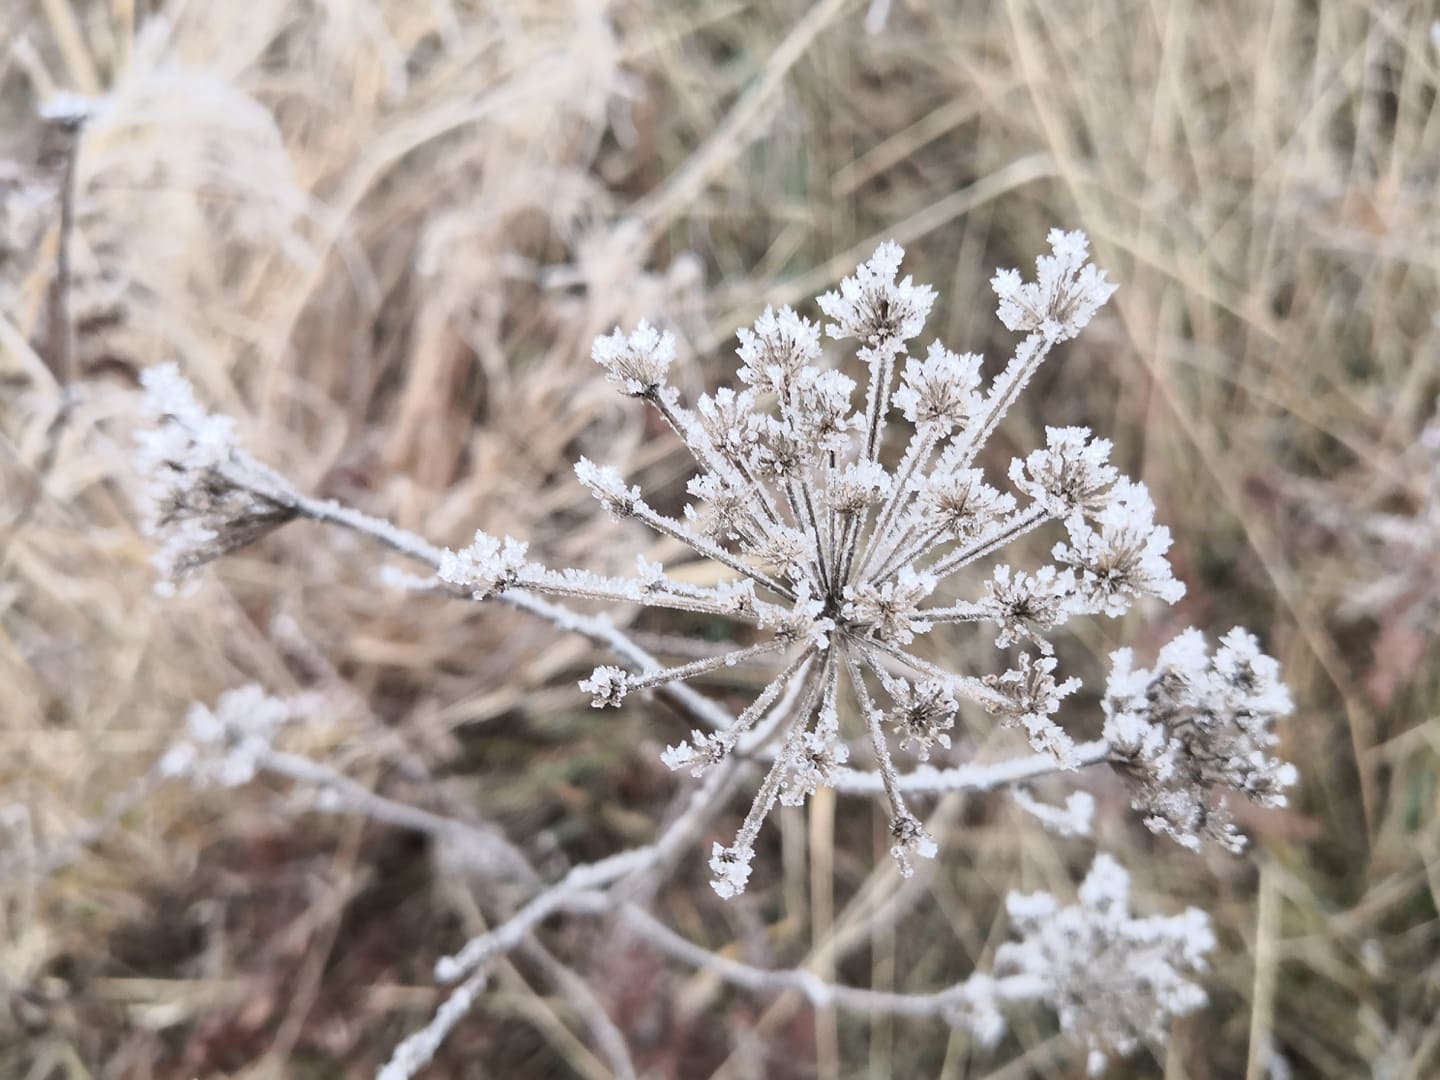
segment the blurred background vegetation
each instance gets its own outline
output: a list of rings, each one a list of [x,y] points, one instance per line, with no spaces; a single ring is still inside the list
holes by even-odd
[[[1303,778],[1289,811],[1247,814],[1248,854],[1194,856],[1144,832],[1107,776],[1078,778],[1101,801],[1097,841],[1134,871],[1141,909],[1207,908],[1220,933],[1207,1011],[1178,1023],[1171,1044],[1115,1067],[1116,1076],[1418,1077],[1440,1074],[1440,616],[1423,599],[1440,575],[1371,535],[1375,514],[1416,514],[1432,481],[1415,444],[1440,387],[1440,32],[1433,3],[1302,0],[866,1],[452,0],[4,0],[0,28],[0,915],[0,1076],[29,1077],[366,1076],[438,1003],[429,965],[507,906],[506,890],[402,832],[314,813],[309,794],[266,782],[216,795],[158,782],[152,768],[194,702],[255,679],[278,694],[317,689],[334,699],[330,719],[293,734],[291,744],[400,799],[501,824],[548,873],[644,840],[678,788],[656,753],[688,726],[660,702],[595,715],[573,684],[599,655],[516,612],[407,597],[378,583],[381,552],[301,523],[208,570],[190,595],[158,598],[125,467],[136,371],[175,358],[211,405],[236,417],[255,454],[301,483],[458,546],[477,528],[527,538],[546,561],[607,571],[679,552],[603,517],[568,469],[580,452],[621,466],[662,500],[683,496],[684,450],[597,378],[587,352],[592,335],[649,316],[680,333],[689,394],[733,379],[733,330],[769,304],[804,304],[889,237],[909,248],[908,269],[941,292],[929,329],[954,348],[1006,354],[987,281],[996,266],[1029,266],[1049,227],[1083,228],[1120,291],[1100,319],[1043,370],[990,447],[990,469],[1035,445],[1045,424],[1084,423],[1115,440],[1119,464],[1151,486],[1189,594],[1177,607],[1076,625],[1061,661],[1088,681],[1071,714],[1078,732],[1098,729],[1096,690],[1108,651],[1132,642],[1143,660],[1182,626],[1249,626],[1281,661],[1298,703],[1282,744]],[[744,903],[714,902],[698,854],[655,901],[658,913],[690,938],[769,967],[812,961],[856,985],[930,991],[982,964],[1006,933],[1001,898],[1010,887],[1071,889],[1094,845],[1046,837],[1002,798],[950,799],[936,872],[902,889],[888,864],[884,822],[868,803],[820,798],[773,829]],[[542,935],[592,985],[650,1076],[1078,1076],[1084,1063],[1036,1016],[991,1053],[934,1024],[861,1020],[727,990],[602,927],[577,922]],[[432,1076],[605,1076],[546,963],[521,952],[439,1058]],[[61,423],[54,309],[65,138],[35,113],[59,89],[105,97],[79,144],[71,251],[75,405]],[[723,628],[646,614],[633,629],[661,647]],[[730,703],[754,693],[764,673],[736,668],[706,687]],[[1019,744],[977,718],[959,751],[998,754]],[[947,664],[988,671],[989,647],[956,630]],[[1399,573],[1414,584],[1370,603],[1364,589]]]

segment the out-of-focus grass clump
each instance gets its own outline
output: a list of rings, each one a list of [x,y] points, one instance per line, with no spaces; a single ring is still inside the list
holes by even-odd
[[[764,308],[813,296],[892,236],[942,290],[932,327],[956,348],[985,349],[993,267],[1025,264],[1052,223],[1087,230],[1119,291],[1109,310],[1011,413],[994,453],[1034,444],[1041,424],[1086,423],[1115,436],[1119,463],[1153,491],[1189,595],[1175,610],[1087,627],[1062,649],[1093,674],[1120,640],[1158,643],[1189,623],[1260,630],[1296,695],[1284,749],[1302,775],[1291,809],[1243,821],[1256,843],[1240,860],[1175,851],[1125,817],[1123,791],[1096,781],[1105,844],[1128,855],[1140,889],[1212,911],[1221,939],[1209,1010],[1180,1027],[1167,1052],[1167,1076],[1320,1075],[1430,1076],[1439,1071],[1440,629],[1403,596],[1377,605],[1346,602],[1396,568],[1372,520],[1419,513],[1434,481],[1415,445],[1440,389],[1440,36],[1424,3],[1314,4],[1286,1],[894,4],[873,35],[862,3],[252,1],[242,5],[54,0],[0,19],[0,984],[0,1075],[37,1076],[364,1075],[435,1007],[430,962],[507,905],[505,883],[465,874],[406,834],[315,814],[305,795],[266,783],[216,796],[161,782],[153,769],[192,703],[248,681],[334,700],[292,743],[401,798],[498,822],[546,869],[645,840],[676,787],[656,755],[685,725],[661,705],[595,718],[573,681],[598,660],[587,645],[509,611],[410,597],[378,583],[375,550],[296,524],[208,570],[190,594],[160,598],[128,498],[129,390],[140,367],[173,358],[262,458],[311,491],[344,498],[456,546],[478,527],[528,538],[551,562],[600,570],[636,547],[573,480],[568,462],[597,447],[656,492],[684,490],[681,447],[615,401],[587,357],[595,333],[664,317],[714,384],[735,365],[728,333]],[[1003,937],[1003,890],[1067,882],[1081,860],[998,801],[954,802],[939,872],[899,896],[882,857],[887,832],[867,808],[823,799],[784,818],[775,888],[749,905],[718,909],[684,873],[659,902],[689,936],[761,963],[802,964],[875,988],[923,989],[989,955]],[[615,938],[561,941],[653,1075],[984,1075],[1008,1061],[1027,1074],[1065,1075],[1049,1032],[1027,1028],[993,1055],[930,1024],[859,1020],[732,993]],[[443,1054],[435,1075],[605,1075],[543,959],[521,952]],[[73,407],[61,418],[53,299],[65,139],[34,116],[59,89],[100,97],[75,166]],[[743,702],[763,677],[738,667],[708,689]],[[719,631],[644,617],[640,638]]]

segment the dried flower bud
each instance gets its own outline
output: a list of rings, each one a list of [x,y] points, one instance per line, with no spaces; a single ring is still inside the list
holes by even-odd
[[[956,355],[937,341],[929,346],[926,358],[922,361],[914,359],[907,361],[901,387],[894,393],[894,403],[910,422],[918,424],[939,424],[946,428],[961,427],[980,410],[981,400],[977,392],[983,358],[977,354]]]
[[[151,426],[137,432],[136,468],[146,483],[142,495],[146,532],[162,542],[153,562],[169,579],[177,579],[219,557],[253,542],[295,518],[294,492],[287,481],[254,460],[239,447],[231,418],[207,414],[196,400],[192,389],[174,364],[163,364],[143,371],[141,409]],[[159,589],[168,592],[174,587],[167,583]]]

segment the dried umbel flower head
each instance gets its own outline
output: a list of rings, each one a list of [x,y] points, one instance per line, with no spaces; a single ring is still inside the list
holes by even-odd
[[[1110,445],[1083,428],[1048,428],[1045,447],[1009,463],[1010,493],[992,487],[976,464],[982,447],[1053,344],[1073,336],[1112,292],[1101,273],[1084,262],[1084,237],[1056,232],[1035,284],[997,274],[1003,320],[1027,333],[997,378],[982,388],[979,359],[932,344],[919,361],[909,353],[935,294],[897,275],[901,251],[890,244],[820,302],[831,338],[852,341],[867,384],[860,409],[851,408],[855,380],[826,364],[820,326],[787,309],[766,312],[740,339],[742,387],[702,396],[692,412],[666,380],[677,354],[674,338],[649,326],[601,338],[593,354],[623,392],[651,404],[684,442],[699,466],[687,489],[696,501],[678,518],[658,511],[614,468],[580,458],[575,473],[610,514],[639,520],[734,575],[709,586],[678,579],[641,555],[633,575],[610,577],[535,563],[525,542],[478,533],[469,547],[447,552],[388,522],[300,493],[237,447],[230,422],[204,413],[173,366],[146,374],[146,405],[156,429],[141,435],[141,461],[167,570],[190,569],[298,515],[355,530],[433,569],[435,579],[403,578],[407,589],[444,582],[479,599],[498,598],[605,645],[619,661],[598,667],[579,685],[600,710],[661,687],[702,728],[660,755],[668,768],[710,778],[655,843],[574,868],[496,927],[437,964],[437,977],[460,983],[430,1025],[400,1045],[385,1075],[407,1076],[423,1066],[483,985],[491,963],[549,914],[570,904],[595,913],[633,894],[626,883],[653,870],[725,797],[736,757],[768,767],[733,843],[713,843],[709,863],[716,893],[727,900],[746,891],[762,825],[776,804],[798,807],[824,787],[885,797],[893,858],[905,876],[938,848],[906,796],[1019,785],[1056,770],[1107,761],[1126,775],[1149,826],[1195,848],[1202,834],[1238,848],[1222,799],[1235,790],[1263,805],[1280,805],[1295,770],[1269,754],[1272,719],[1291,710],[1275,664],[1242,629],[1230,632],[1211,657],[1198,630],[1185,632],[1162,651],[1153,671],[1135,670],[1128,650],[1117,653],[1105,700],[1105,738],[1077,747],[1056,717],[1079,680],[1062,677],[1047,635],[1077,614],[1117,615],[1145,596],[1173,602],[1184,592],[1164,558],[1171,542],[1146,491],[1109,464]],[[978,972],[945,992],[916,1000],[834,987],[796,973],[812,1002],[886,1003],[909,1015],[944,1015],[991,1043],[1005,1032],[1004,1005],[1049,1002],[1098,1068],[1205,1000],[1192,978],[1214,943],[1206,919],[1194,910],[1169,919],[1131,916],[1126,873],[1102,855],[1069,907],[1045,894],[1009,898],[1017,939],[999,950],[994,974]],[[381,819],[449,831],[455,823],[415,812],[270,748],[272,734],[297,708],[250,687],[190,716],[191,739],[166,757],[161,771],[219,784],[243,783],[260,768],[323,784]],[[665,668],[612,623],[534,594],[650,606],[731,619],[741,628],[733,649]],[[916,654],[914,640],[953,622],[988,627],[1007,667],[984,677],[947,671]],[[952,731],[988,716],[1024,732],[1035,754],[939,769],[927,761],[952,750]],[[772,659],[777,673],[736,717],[679,682],[738,663]],[[1095,802],[1081,792],[1057,806],[1018,791],[1016,805],[1047,828],[1069,835],[1087,835]],[[1046,525],[1064,532],[1045,564],[1020,568],[998,558],[1013,542]],[[903,450],[882,455],[886,427],[897,409],[908,425]],[[745,985],[767,985],[767,973],[727,961],[721,973]],[[897,753],[919,760],[912,770],[896,766]],[[677,955],[708,955],[680,940]]]
[[[262,537],[295,517],[292,487],[282,477],[256,462],[239,446],[231,418],[208,414],[196,401],[193,390],[173,363],[149,368],[141,375],[144,391],[140,406],[146,424],[137,431],[136,468],[145,482],[142,497],[146,529],[160,544],[153,561],[168,579],[161,588],[202,565]]]
[[[445,559],[441,577],[482,597],[512,588],[725,616],[748,627],[746,644],[719,656],[645,672],[605,664],[580,683],[596,708],[618,707],[634,693],[772,653],[779,655],[779,673],[734,722],[666,749],[664,763],[699,776],[725,759],[743,742],[769,760],[769,771],[732,845],[717,845],[711,859],[715,890],[727,898],[744,891],[761,826],[777,801],[793,804],[853,771],[846,765],[857,737],[880,776],[892,824],[894,858],[907,876],[916,857],[933,858],[936,846],[907,804],[890,741],[922,761],[944,748],[965,702],[1024,730],[1034,748],[1074,767],[1074,744],[1053,717],[1077,680],[1058,680],[1046,635],[1076,614],[1118,615],[1143,596],[1174,602],[1183,592],[1164,557],[1171,542],[1143,485],[1122,477],[1108,459],[1111,444],[1078,427],[1047,429],[1046,446],[1010,463],[1011,494],[992,487],[974,463],[1000,420],[1054,344],[1075,336],[1114,290],[1087,261],[1084,234],[1056,231],[1033,283],[1005,270],[994,279],[1002,322],[1026,334],[1002,372],[984,388],[981,358],[931,342],[921,358],[910,354],[936,295],[898,274],[903,251],[890,242],[819,302],[829,339],[852,343],[866,390],[857,410],[852,403],[855,380],[827,364],[820,326],[790,309],[769,310],[739,335],[740,387],[703,395],[692,411],[665,378],[678,353],[674,338],[648,325],[598,338],[592,355],[622,392],[651,404],[690,450],[699,470],[687,487],[695,501],[679,519],[659,512],[613,468],[580,459],[575,473],[611,515],[638,520],[734,573],[731,580],[709,587],[684,583],[645,563],[634,578],[604,578],[574,570],[557,572],[528,561],[524,546],[478,533],[474,545]],[[911,651],[915,638],[952,623],[989,624],[999,648],[1022,647],[1003,674],[984,678],[945,671]],[[939,599],[950,581],[1047,524],[1064,529],[1050,564],[1024,569],[997,562],[979,596]],[[907,421],[905,447],[892,467],[880,452],[895,410]]]
[[[1279,740],[1270,728],[1274,719],[1294,710],[1274,660],[1260,652],[1255,638],[1239,627],[1226,634],[1212,658],[1198,629],[1185,631],[1161,650],[1154,669],[1135,669],[1130,649],[1116,651],[1103,705],[1106,716],[1104,731],[1112,763],[1130,780],[1133,808],[1144,813],[1146,826],[1195,851],[1206,836],[1230,851],[1240,851],[1246,840],[1234,827],[1225,801],[1227,793],[1239,793],[1262,807],[1286,806],[1285,790],[1298,780],[1294,766],[1268,753]]]
[[[995,976],[1014,985],[1033,979],[1035,996],[1056,1010],[1062,1030],[1080,1039],[1089,1051],[1088,1064],[1092,1076],[1102,1072],[1110,1055],[1129,1055],[1144,1038],[1163,1044],[1171,1017],[1191,1012],[1206,1004],[1206,993],[1191,977],[1204,969],[1216,942],[1207,914],[1193,907],[1176,916],[1134,917],[1129,910],[1130,875],[1108,855],[1099,854],[1079,891],[1076,904],[1062,906],[1050,893],[1010,894],[1006,905],[1018,940],[1003,944],[995,955]]]

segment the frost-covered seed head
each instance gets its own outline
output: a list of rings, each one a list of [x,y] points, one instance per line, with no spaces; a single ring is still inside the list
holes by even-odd
[[[718,734],[692,730],[691,741],[668,747],[661,755],[662,763],[672,770],[688,770],[694,777],[699,777],[708,769],[720,763],[728,752],[728,746]]]
[[[956,355],[938,342],[933,342],[923,362],[912,359],[905,366],[902,384],[894,396],[894,402],[908,421],[918,424],[937,424],[947,428],[962,426],[979,411],[982,400],[976,392],[980,382],[980,372],[983,358],[977,354]]]
[[[1113,444],[1107,439],[1092,439],[1089,429],[1082,427],[1046,427],[1047,446],[1011,463],[1009,476],[1017,489],[1059,516],[1094,511],[1105,507],[1108,490],[1119,474],[1107,461]]]
[[[1051,718],[1059,709],[1062,700],[1081,686],[1080,681],[1074,677],[1057,684],[1053,674],[1058,661],[1048,656],[1035,661],[1027,654],[1020,654],[1014,668],[999,676],[987,676],[984,682],[1004,698],[1004,703],[990,705],[992,711],[999,712],[1006,724],[1024,728],[1035,751],[1051,754],[1063,768],[1075,768],[1074,740]]]
[[[1049,634],[1079,613],[1119,614],[1142,596],[1173,600],[1181,593],[1164,558],[1171,541],[1143,487],[1123,479],[1109,461],[1110,443],[1079,427],[1046,429],[1046,446],[1010,464],[1011,492],[993,487],[978,464],[994,427],[1056,342],[1074,334],[1112,290],[1086,261],[1083,236],[1056,232],[1035,283],[997,274],[1006,324],[1029,333],[987,387],[981,358],[933,342],[920,357],[910,354],[936,294],[900,274],[901,248],[887,243],[819,303],[830,339],[853,342],[851,358],[825,355],[818,326],[789,308],[769,309],[738,335],[738,386],[702,394],[691,411],[664,380],[674,356],[673,340],[646,325],[597,340],[595,356],[622,390],[649,400],[686,445],[697,466],[685,489],[693,501],[674,519],[650,504],[613,468],[580,458],[575,473],[610,513],[637,519],[696,553],[698,574],[673,577],[644,560],[635,579],[603,578],[577,570],[554,571],[526,562],[525,550],[492,540],[447,562],[445,574],[486,592],[521,589],[683,610],[748,623],[731,650],[640,675],[603,665],[581,683],[596,707],[619,706],[627,694],[775,653],[779,672],[733,722],[665,748],[663,762],[699,776],[743,744],[772,763],[733,844],[715,848],[715,890],[726,898],[744,890],[760,829],[776,803],[798,805],[847,769],[848,743],[867,735],[896,834],[895,856],[905,870],[936,849],[906,805],[890,742],[923,761],[953,751],[952,734],[967,715],[995,714],[1066,768],[1078,764],[1073,742],[1058,720],[1061,702],[1079,683],[1058,677]],[[993,624],[998,648],[1028,647],[984,679],[949,673],[908,649],[941,622]],[[1063,535],[1051,565],[1016,566],[1002,557],[1008,545],[1041,528]],[[877,679],[890,699],[876,704],[868,687]],[[887,429],[909,438],[903,447],[885,446]],[[734,577],[701,586],[718,566]],[[850,371],[867,377],[862,395]]]
[[[768,307],[755,323],[753,329],[741,328],[737,333],[740,343],[737,352],[743,364],[737,373],[741,381],[759,390],[783,396],[789,392],[800,373],[819,361],[821,354],[819,325],[799,316],[786,305],[778,313]]]
[[[928,761],[932,744],[947,749],[952,745],[949,734],[960,708],[950,687],[938,679],[927,679],[915,682],[905,679],[882,676],[882,683],[893,704],[886,718],[899,738],[901,749],[912,749],[920,761]]]
[[[1225,797],[1237,793],[1266,808],[1286,805],[1285,790],[1298,780],[1294,766],[1268,753],[1279,739],[1270,728],[1273,721],[1294,711],[1290,695],[1278,678],[1278,663],[1261,651],[1255,638],[1239,627],[1226,634],[1212,658],[1199,631],[1185,631],[1161,650],[1154,669],[1135,669],[1131,651],[1123,648],[1112,655],[1112,668],[1103,705],[1106,716],[1104,735],[1109,744],[1112,764],[1129,780],[1133,808],[1144,813],[1148,828],[1196,851],[1206,837],[1230,851],[1240,851],[1246,840],[1233,826]]]
[[[880,346],[907,341],[919,334],[935,298],[935,291],[926,285],[915,285],[908,276],[897,284],[895,280],[904,252],[898,244],[887,242],[880,245],[870,260],[858,267],[854,276],[843,278],[839,291],[823,294],[817,301],[822,311],[833,321],[826,326],[826,333],[835,339],[854,338],[868,346]]]
[[[1073,567],[1079,574],[1079,590],[1087,610],[1112,616],[1123,614],[1135,598],[1152,596],[1173,604],[1185,594],[1184,584],[1175,579],[1165,555],[1172,543],[1168,528],[1154,524],[1154,506],[1144,485],[1126,480],[1116,485],[1110,501],[1095,516],[1096,529],[1078,512],[1065,521],[1071,544],[1058,543],[1052,553],[1057,562]]]
[[[189,739],[178,743],[164,756],[159,766],[162,775],[188,779],[198,787],[236,787],[250,782],[257,775],[261,760],[270,750],[276,733],[294,718],[296,711],[292,704],[269,695],[256,683],[221,693],[213,709],[196,702],[185,716]]]
[[[628,675],[623,669],[613,666],[603,665],[595,668],[590,677],[579,682],[579,688],[593,697],[591,703],[593,708],[620,707],[629,689]]]
[[[879,462],[850,462],[835,476],[826,489],[824,495],[826,504],[837,513],[845,515],[857,515],[881,502],[891,487],[891,478]]]
[[[713,846],[709,866],[714,877],[712,888],[723,899],[729,899],[744,892],[750,876],[754,850],[741,847],[725,847],[717,842]]]
[[[893,819],[890,836],[894,842],[890,850],[891,857],[895,859],[902,877],[909,878],[914,874],[914,858],[934,859],[938,851],[936,844],[917,819],[907,814]]]
[[[1082,885],[1075,905],[1061,905],[1050,893],[1011,894],[1006,903],[1017,940],[1002,945],[995,956],[996,976],[1031,976],[1043,989],[1041,996],[1056,1010],[1062,1030],[1079,1038],[1088,1051],[1087,1063],[1092,1076],[1102,1071],[1109,1056],[1133,1053],[1142,1040],[1164,1042],[1171,1018],[1191,1013],[1206,1003],[1206,993],[1192,978],[1206,969],[1206,959],[1216,944],[1208,916],[1193,907],[1176,916],[1135,917],[1129,910],[1130,876],[1109,855],[1099,854]]]
[[[1053,254],[1036,258],[1037,281],[1025,284],[1016,270],[998,270],[991,283],[999,301],[997,316],[1011,331],[1042,334],[1048,341],[1059,342],[1075,337],[1114,293],[1116,286],[1106,281],[1105,273],[1088,263],[1088,240],[1084,233],[1052,229],[1047,238]]]
[[[840,741],[838,715],[831,707],[820,714],[815,728],[805,734],[796,754],[790,759],[789,770],[782,784],[779,800],[783,806],[799,807],[820,788],[832,786],[836,770],[849,760],[849,748]]]
[[[863,582],[848,589],[842,613],[845,619],[861,633],[882,642],[900,645],[909,644],[916,634],[923,634],[931,629],[931,624],[920,616],[920,605],[935,590],[936,582],[933,577],[919,573],[909,567],[903,567],[894,580],[878,585],[871,582]]]
[[[160,544],[153,563],[169,580],[159,587],[163,593],[173,590],[173,582],[209,562],[253,542],[294,519],[293,492],[288,483],[240,449],[231,418],[209,414],[198,404],[191,386],[174,364],[166,363],[142,371],[141,416],[146,425],[136,432],[135,467],[144,484],[139,500],[146,532]]]
[[[939,530],[946,539],[960,539],[979,535],[989,525],[999,520],[1014,509],[1016,499],[1007,493],[1002,493],[985,483],[983,471],[971,468],[948,468],[943,460],[929,476],[914,481],[916,496],[913,513],[915,524]]]
[[[628,339],[618,327],[608,336],[597,337],[592,348],[592,359],[606,369],[608,379],[630,396],[646,396],[656,393],[665,382],[668,369],[675,359],[676,349],[674,336],[668,332],[663,333],[642,320]]]
[[[1075,577],[1071,570],[1058,571],[1054,566],[1042,567],[1032,575],[1003,564],[995,568],[992,579],[986,583],[986,597],[982,602],[989,618],[1000,627],[995,643],[1002,648],[1024,641],[1033,642],[1047,655],[1053,647],[1039,635],[1064,622],[1072,611],[1077,589]]]

